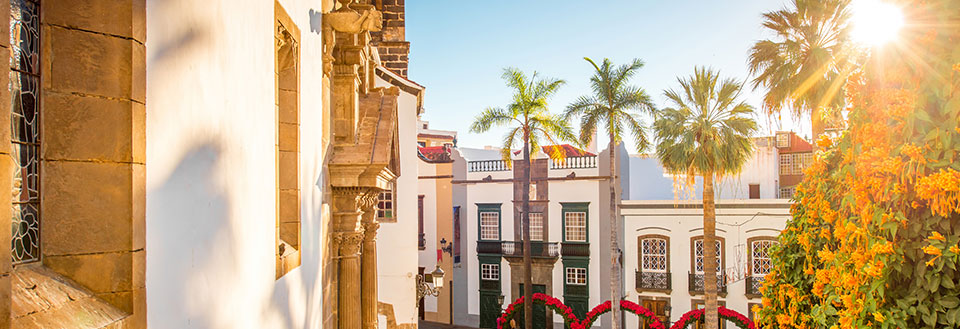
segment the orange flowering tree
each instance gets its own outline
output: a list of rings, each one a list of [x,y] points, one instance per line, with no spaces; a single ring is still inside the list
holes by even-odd
[[[774,267],[762,286],[762,307],[755,308],[760,328],[960,328],[960,167],[960,0],[930,0],[902,2],[908,24],[898,43],[874,51],[869,61],[847,82],[848,128],[835,138],[821,137],[815,162],[806,172],[805,180],[796,189],[793,217],[780,236],[780,245],[772,248]]]

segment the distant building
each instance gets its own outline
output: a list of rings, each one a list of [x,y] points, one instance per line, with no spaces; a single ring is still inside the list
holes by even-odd
[[[453,296],[451,292],[455,284],[453,276],[453,265],[459,262],[461,256],[457,247],[461,241],[458,234],[452,227],[459,226],[460,220],[452,205],[452,188],[453,148],[455,144],[457,133],[453,131],[431,130],[427,121],[419,121],[417,125],[418,131],[418,182],[417,186],[418,228],[417,240],[419,251],[419,274],[429,273],[435,269],[438,263],[445,274],[445,286],[436,297],[428,296],[420,300],[419,315],[420,320],[453,324]]]
[[[698,177],[692,186],[679,190],[673,176],[665,172],[655,157],[632,156],[630,160],[630,199],[621,202],[624,230],[624,262],[626,298],[646,307],[658,315],[665,324],[679,320],[680,316],[691,309],[703,307],[703,267],[702,182]],[[790,132],[778,132],[775,136],[754,138],[756,149],[739,174],[722,178],[715,187],[717,206],[716,211],[719,265],[719,304],[752,318],[751,306],[760,302],[758,288],[771,267],[767,248],[772,245],[790,217],[790,198],[794,187],[802,178],[803,169],[811,163],[812,145]],[[627,317],[627,326],[647,327],[636,317]]]
[[[514,152],[512,166],[502,159],[501,150],[458,148],[453,152],[453,231],[461,233],[454,236],[453,292],[454,322],[459,325],[493,328],[502,308],[521,296],[523,278],[521,212],[523,193],[530,193],[531,252],[533,259],[533,291],[546,293],[562,299],[581,318],[595,305],[609,298],[609,184],[608,151],[597,155],[568,145],[547,146],[532,161],[531,174],[532,184],[529,191],[522,190],[521,180],[524,164]],[[563,328],[562,318],[541,306],[534,306],[534,328]],[[566,161],[551,160],[545,154],[551,147],[561,147],[566,155]],[[595,325],[609,325],[609,319],[603,319]],[[498,298],[503,295],[504,305],[498,304]]]

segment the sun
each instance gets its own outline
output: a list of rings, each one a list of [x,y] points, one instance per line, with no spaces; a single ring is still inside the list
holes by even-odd
[[[852,17],[851,21],[852,27],[852,36],[855,41],[867,46],[879,46],[891,41],[895,40],[904,23],[903,15],[899,7],[891,3],[880,0],[855,0],[851,3],[852,9]]]

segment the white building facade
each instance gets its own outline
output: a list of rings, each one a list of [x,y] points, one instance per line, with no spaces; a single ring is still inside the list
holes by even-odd
[[[459,241],[454,241],[455,250],[454,277],[454,296],[463,296],[454,300],[454,322],[458,325],[493,328],[501,309],[522,295],[523,254],[520,216],[522,194],[520,182],[523,164],[516,153],[512,167],[502,160],[500,151],[496,149],[461,149],[454,151],[453,184],[454,231],[460,230]],[[533,290],[555,296],[571,306],[580,317],[606,298],[609,280],[602,268],[608,265],[608,226],[602,225],[608,206],[600,196],[610,193],[606,188],[606,153],[598,155],[563,145],[567,154],[566,162],[554,161],[541,154],[532,161],[530,197],[531,253],[533,260]],[[535,305],[533,318],[535,328],[563,328],[562,317]],[[499,296],[503,296],[503,305],[498,303]]]

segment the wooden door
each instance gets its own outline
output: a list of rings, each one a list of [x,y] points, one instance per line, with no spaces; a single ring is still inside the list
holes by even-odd
[[[668,305],[668,301],[664,300],[642,300],[641,305],[651,311],[659,320],[665,327],[669,325],[666,315],[666,306]],[[653,328],[653,324],[652,321],[648,321],[644,318],[640,323],[640,329],[646,329]]]

